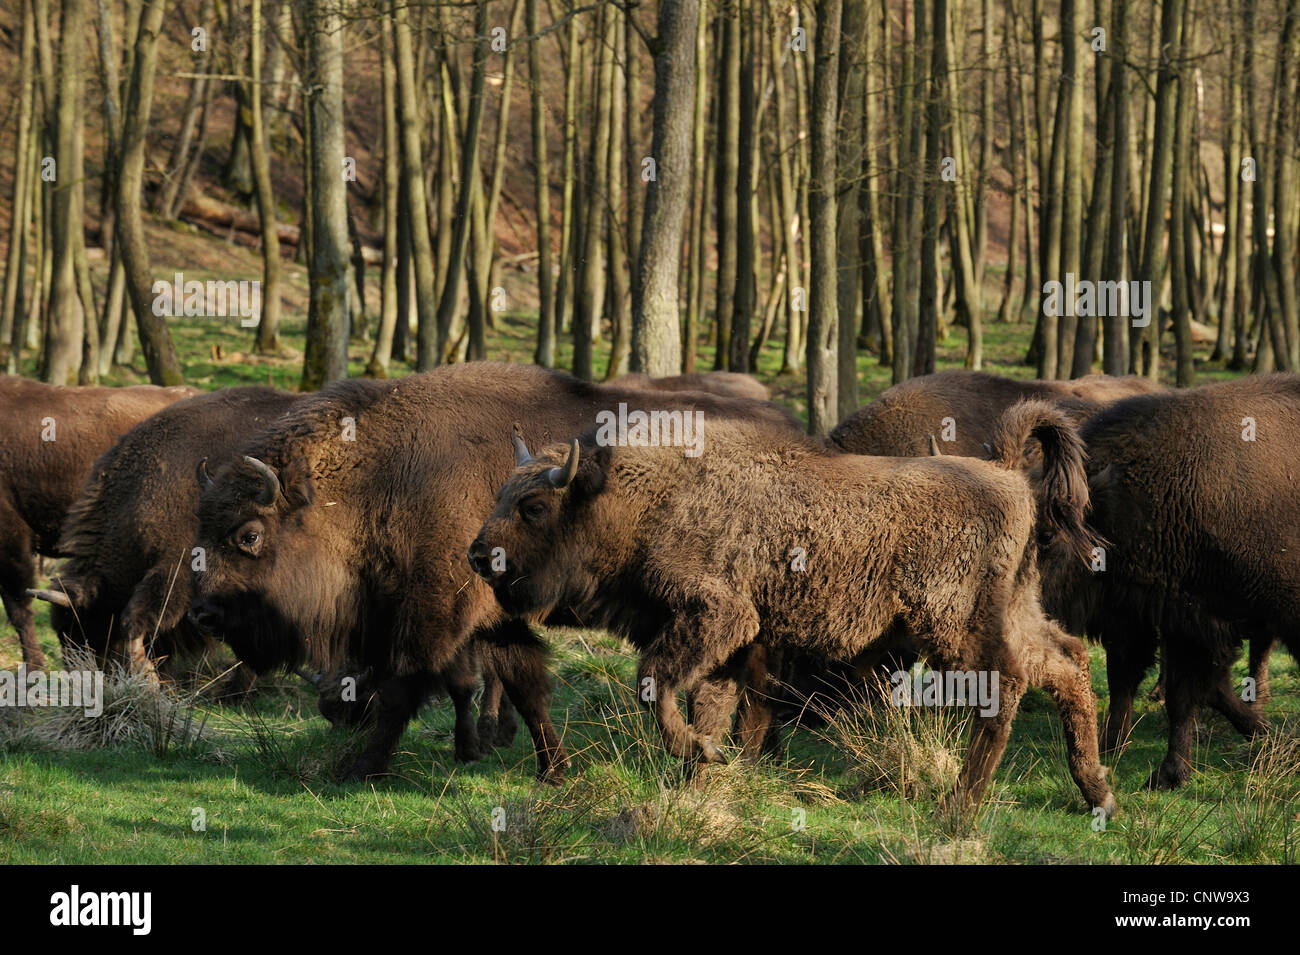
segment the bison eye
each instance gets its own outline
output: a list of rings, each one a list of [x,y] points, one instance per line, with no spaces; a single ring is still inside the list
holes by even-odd
[[[535,500],[531,500],[521,503],[519,507],[520,514],[527,520],[532,521],[539,521],[545,517],[547,512],[547,507],[542,502]]]
[[[257,531],[249,530],[241,533],[238,537],[238,543],[239,549],[251,556],[257,556],[260,551],[262,539],[261,534]]]

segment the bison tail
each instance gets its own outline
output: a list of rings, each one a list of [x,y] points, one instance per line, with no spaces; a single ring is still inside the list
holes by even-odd
[[[994,462],[1010,470],[1027,469],[1038,500],[1039,532],[1085,561],[1090,560],[1098,540],[1086,525],[1085,514],[1089,507],[1089,488],[1085,466],[1086,449],[1076,427],[1064,412],[1048,401],[1024,400],[1009,408],[995,425],[990,451]],[[1027,447],[1030,438],[1037,439],[1042,455],[1041,467],[1030,468],[1031,461]]]

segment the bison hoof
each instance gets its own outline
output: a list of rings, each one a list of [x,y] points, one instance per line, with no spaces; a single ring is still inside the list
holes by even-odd
[[[386,766],[375,761],[363,757],[355,762],[340,778],[340,782],[363,782],[369,778],[386,775]]]
[[[1190,777],[1190,772],[1186,767],[1178,766],[1171,766],[1167,761],[1151,774],[1146,785],[1147,790],[1170,790],[1181,786]]]
[[[1098,808],[1103,810],[1107,820],[1111,819],[1117,814],[1117,803],[1113,793],[1107,793],[1103,801],[1097,806],[1093,807],[1094,811]]]
[[[728,760],[708,736],[697,736],[696,741],[699,751],[699,760],[705,763],[726,763]]]
[[[518,729],[518,725],[516,720],[512,718],[499,723],[495,734],[490,738],[494,747],[507,747],[513,744]]]

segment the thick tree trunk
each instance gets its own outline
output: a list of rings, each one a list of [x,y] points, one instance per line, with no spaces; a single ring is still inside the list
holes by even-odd
[[[305,391],[315,390],[347,376],[349,269],[346,183],[341,173],[346,148],[345,137],[343,83],[343,24],[337,8],[326,0],[305,0],[308,35],[309,91],[306,104],[311,116],[311,178],[312,240],[308,276],[310,291],[303,373],[301,387]]]
[[[1102,268],[1102,279],[1119,283],[1126,278],[1126,231],[1129,200],[1130,153],[1127,145],[1129,133],[1129,102],[1128,69],[1125,58],[1128,52],[1127,0],[1113,0],[1111,40],[1115,58],[1111,69],[1110,102],[1109,107],[1112,117],[1112,165],[1106,247]],[[1120,314],[1108,315],[1104,318],[1104,346],[1103,369],[1106,374],[1123,375],[1128,369],[1127,337],[1130,318],[1117,309]]]

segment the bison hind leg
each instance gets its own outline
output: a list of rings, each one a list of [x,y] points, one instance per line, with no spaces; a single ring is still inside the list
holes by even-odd
[[[10,621],[18,634],[24,662],[30,670],[45,669],[46,661],[35,634],[34,617],[31,598],[25,594],[27,590],[35,587],[35,562],[32,555],[32,537],[30,529],[6,501],[0,501],[0,600]]]

